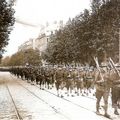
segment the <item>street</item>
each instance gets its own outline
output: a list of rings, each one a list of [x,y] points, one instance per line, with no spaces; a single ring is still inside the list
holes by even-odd
[[[103,116],[99,116],[95,114],[95,107],[96,101],[95,97],[90,95],[85,97],[86,96],[77,96],[73,97],[69,96],[70,97],[65,96],[64,98],[56,97],[57,93],[55,89],[49,90],[48,89],[44,90],[40,90],[38,85],[31,85],[31,84],[12,75],[8,72],[0,72],[0,120],[19,120],[17,119],[24,120],[77,120],[81,119],[86,120],[109,120]],[[120,115],[114,115],[113,110],[111,107],[111,102],[109,99],[109,115],[110,113],[112,119],[116,120],[120,120]],[[102,113],[102,109],[101,107],[101,111]]]

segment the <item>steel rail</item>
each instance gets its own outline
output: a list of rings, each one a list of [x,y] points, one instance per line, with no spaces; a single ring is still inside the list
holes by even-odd
[[[11,93],[9,89],[7,83],[6,86],[8,92],[13,104],[17,118],[19,120],[23,120],[23,119],[20,115],[16,105]]]

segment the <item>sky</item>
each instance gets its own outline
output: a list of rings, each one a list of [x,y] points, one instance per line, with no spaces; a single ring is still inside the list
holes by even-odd
[[[36,26],[38,27],[34,27],[21,24],[17,22],[16,21],[13,27],[13,30],[10,35],[10,40],[8,45],[5,50],[6,50],[6,54],[5,52],[4,56],[10,56],[16,52],[17,52],[19,46],[23,43],[31,38],[35,38],[39,35],[40,31],[40,27],[39,26],[46,23],[46,22],[50,22],[62,20],[65,22],[70,18],[68,17],[72,18],[74,17],[81,12],[86,8],[89,9],[90,5],[90,0],[16,0],[16,3],[14,7],[15,11],[15,17],[18,21],[18,19],[23,22]]]

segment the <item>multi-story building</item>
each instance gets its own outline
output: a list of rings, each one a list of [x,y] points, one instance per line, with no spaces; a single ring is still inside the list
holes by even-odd
[[[58,30],[63,27],[63,21],[57,22],[56,20],[55,22],[51,24],[47,23],[46,26],[42,26],[40,30],[39,36],[35,39],[31,39],[28,41],[27,41],[18,48],[19,52],[21,50],[25,50],[30,48],[37,49],[40,51],[40,56],[42,52],[44,52],[47,47],[47,43],[49,42],[49,38],[51,34],[53,34]]]
[[[18,51],[24,51],[28,49],[32,49],[31,48],[33,49],[34,45],[33,47],[34,43],[33,45],[34,39],[30,39],[18,47]]]
[[[38,38],[35,39],[35,48],[37,48],[40,52],[40,54],[45,51],[46,47],[47,49],[47,44],[49,41],[50,35],[55,33],[55,32],[63,27],[63,21],[57,22],[56,20],[55,22],[51,24],[47,23],[46,26],[42,27],[40,31],[40,33],[38,37]]]
[[[36,37],[34,44],[36,50],[37,48],[40,52],[40,56],[42,52],[45,51],[46,47],[47,49],[48,38],[49,40],[48,36],[45,35],[47,34],[44,34],[40,35],[37,39]]]

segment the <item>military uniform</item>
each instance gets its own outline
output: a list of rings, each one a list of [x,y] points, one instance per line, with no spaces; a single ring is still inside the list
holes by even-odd
[[[120,79],[116,72],[115,71],[111,71],[111,79],[113,83],[111,88],[112,100],[112,105],[114,109],[114,114],[119,115],[118,110],[117,111],[118,107],[117,104],[120,98],[120,80],[118,79]]]
[[[79,94],[79,89],[80,91],[80,92],[83,96],[82,88],[83,90],[84,85],[83,84],[83,80],[84,72],[83,71],[79,71],[78,69],[77,73],[78,72],[76,75],[76,79],[75,77],[76,81],[77,93],[78,96]]]
[[[103,96],[104,104],[104,113],[105,111],[104,116],[109,118],[110,117],[107,112],[108,108],[108,99],[110,91],[110,87],[111,87],[109,83],[109,73],[107,72],[102,72],[103,78],[105,80],[101,80],[100,73],[98,72],[97,71],[95,79],[96,83],[95,81],[96,92],[96,96],[97,100],[96,105],[96,113],[99,114],[100,101]]]
[[[63,77],[63,73],[62,68],[58,68],[55,73],[55,84],[57,91],[58,97],[60,93],[59,92],[60,89],[62,89]]]
[[[69,90],[71,93],[73,89],[74,81],[73,79],[74,75],[72,69],[68,70],[68,71],[66,84],[67,92],[68,97],[69,95]]]

